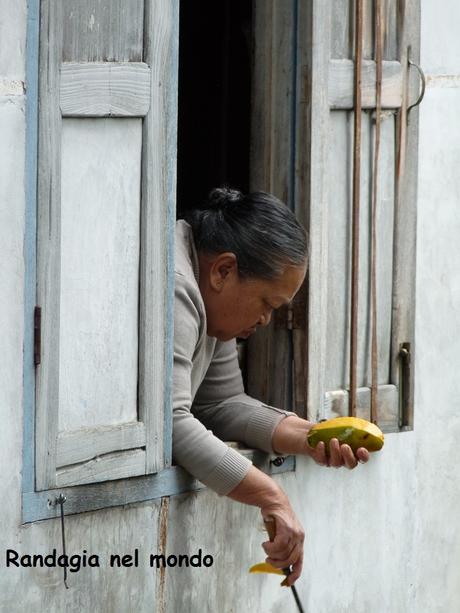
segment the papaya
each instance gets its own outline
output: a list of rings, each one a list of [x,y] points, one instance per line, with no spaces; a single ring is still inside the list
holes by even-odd
[[[268,563],[264,562],[252,566],[249,570],[250,573],[266,573],[275,574],[283,576],[286,574],[282,570],[275,567]]]
[[[384,436],[381,430],[374,424],[364,419],[353,417],[340,417],[320,422],[314,425],[309,431],[307,435],[307,439],[310,446],[314,448],[322,440],[326,445],[326,450],[328,450],[328,444],[332,438],[337,438],[340,443],[345,443],[349,445],[356,454],[358,448],[363,447],[371,452],[380,450],[384,443]]]

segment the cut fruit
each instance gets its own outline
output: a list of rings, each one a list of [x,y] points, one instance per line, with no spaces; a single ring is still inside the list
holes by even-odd
[[[282,570],[274,567],[271,564],[264,562],[252,566],[249,570],[250,573],[264,573],[275,574],[279,575],[284,576],[285,574]]]
[[[357,448],[364,447],[370,452],[379,450],[383,447],[384,441],[384,436],[381,430],[374,424],[364,419],[352,417],[340,417],[316,423],[308,433],[307,438],[309,445],[314,448],[321,440],[327,445],[332,438],[337,438],[340,443],[345,443],[349,445],[356,454]]]

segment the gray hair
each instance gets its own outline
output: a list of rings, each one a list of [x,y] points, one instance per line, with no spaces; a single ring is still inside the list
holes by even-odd
[[[185,218],[191,226],[196,247],[200,251],[211,253],[233,252],[236,256],[239,274],[243,277],[252,277],[264,279],[273,279],[280,276],[287,265],[300,266],[306,264],[308,259],[308,241],[306,232],[290,209],[274,196],[264,192],[255,192],[245,195],[238,191],[224,187],[213,189],[210,193],[207,200],[198,208],[188,213]]]

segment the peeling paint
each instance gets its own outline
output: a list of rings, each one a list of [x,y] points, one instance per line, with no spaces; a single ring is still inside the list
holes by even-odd
[[[158,540],[158,555],[166,555],[167,538],[168,530],[169,500],[170,501],[169,497],[163,497],[161,503],[159,517]],[[166,609],[165,594],[165,574],[166,568],[162,564],[157,571],[156,607],[156,613],[164,613]]]
[[[25,85],[23,81],[17,80],[11,80],[3,78],[0,78],[0,96],[21,96],[25,94]]]
[[[427,75],[426,79],[427,87],[435,88],[456,88],[460,87],[460,75],[450,75],[446,74],[444,75]]]

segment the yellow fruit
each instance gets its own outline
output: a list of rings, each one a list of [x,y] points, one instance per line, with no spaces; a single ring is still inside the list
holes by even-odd
[[[374,424],[364,419],[352,417],[340,417],[317,423],[309,431],[307,437],[308,442],[311,447],[315,447],[321,441],[325,442],[327,450],[327,445],[332,438],[337,438],[340,443],[347,443],[355,453],[359,447],[363,447],[370,451],[377,451],[381,449],[384,443],[384,436],[381,430]]]
[[[267,573],[280,575],[284,576],[285,573],[280,569],[276,568],[269,564],[265,562],[264,562],[252,566],[249,570],[250,573]]]

